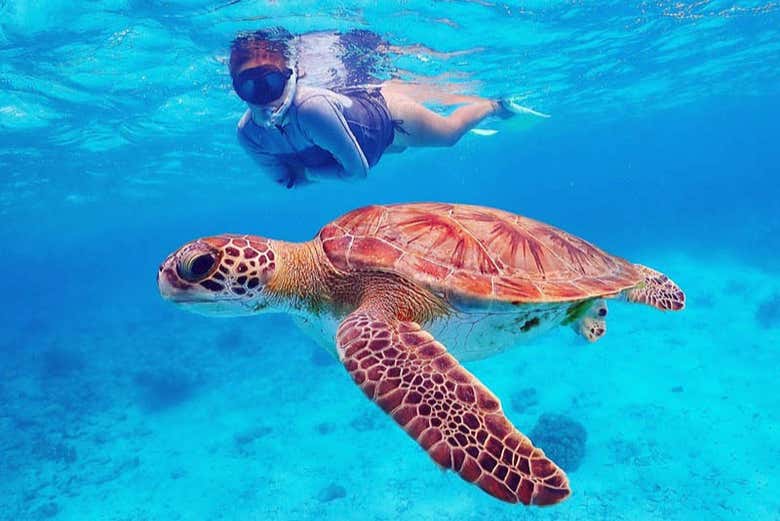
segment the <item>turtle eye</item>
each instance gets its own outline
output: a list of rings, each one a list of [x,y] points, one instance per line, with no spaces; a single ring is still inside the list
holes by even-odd
[[[183,279],[189,282],[197,282],[207,275],[213,268],[216,262],[215,255],[208,253],[204,253],[187,257],[180,260],[177,266],[178,275]]]

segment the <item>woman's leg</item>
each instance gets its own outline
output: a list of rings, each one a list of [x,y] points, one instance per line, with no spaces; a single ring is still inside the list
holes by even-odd
[[[396,132],[394,144],[407,147],[435,147],[452,146],[467,132],[488,116],[501,114],[503,110],[498,103],[490,100],[468,96],[448,95],[446,100],[451,104],[466,103],[447,116],[443,116],[432,111],[417,101],[395,89],[383,87],[382,93],[386,100],[392,118],[396,121],[400,121],[403,132]]]

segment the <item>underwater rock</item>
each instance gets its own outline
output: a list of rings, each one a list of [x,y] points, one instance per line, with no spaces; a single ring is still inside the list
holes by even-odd
[[[170,474],[169,474],[171,479],[176,480],[187,476],[188,474],[186,470],[181,468],[178,468],[171,470]]]
[[[571,472],[577,469],[585,455],[587,434],[585,428],[578,422],[564,415],[546,413],[541,415],[536,425],[529,435],[535,446],[542,448],[547,456],[551,459],[565,471]]]
[[[254,444],[255,441],[271,433],[273,429],[269,427],[262,426],[234,434],[233,439],[235,450],[243,457],[255,457],[255,452],[259,446]]]
[[[316,427],[317,432],[321,435],[326,435],[336,430],[336,426],[332,423],[328,422],[322,422],[324,423],[319,423]]]
[[[110,460],[100,467],[95,469],[87,480],[87,482],[98,486],[108,483],[117,479],[126,472],[131,471],[139,467],[140,463],[140,458],[136,456],[114,463]]]
[[[39,421],[35,419],[31,418],[15,416],[10,416],[11,420],[15,429],[20,430],[27,430],[41,425]]]
[[[32,447],[32,453],[40,459],[51,461],[60,462],[68,464],[76,462],[78,458],[74,447],[62,443],[52,442],[45,439],[39,439]]]
[[[528,409],[538,404],[538,399],[536,390],[533,388],[525,388],[511,395],[510,400],[510,405],[512,410],[518,413],[523,413]]]
[[[365,412],[359,416],[355,417],[350,423],[350,426],[354,429],[360,432],[375,430],[381,428],[379,421],[382,417],[374,411],[370,410]]]
[[[41,355],[41,376],[44,378],[54,378],[67,376],[84,368],[84,360],[80,353],[65,349],[54,347],[44,351]]]
[[[234,437],[234,442],[237,446],[242,447],[246,445],[251,443],[257,439],[261,438],[272,432],[273,428],[262,426],[250,430],[235,434]]]
[[[190,376],[182,372],[174,370],[162,370],[157,372],[141,371],[135,374],[134,382],[140,392],[142,405],[149,411],[158,411],[176,406],[192,397],[199,384]]]
[[[775,328],[780,327],[780,293],[776,293],[767,300],[760,304],[756,312],[755,318],[762,327],[767,328]]]
[[[684,391],[684,387],[679,385],[677,386],[672,387],[671,391],[674,393],[680,393]]]
[[[37,519],[49,519],[55,516],[59,513],[59,506],[54,502],[47,502],[38,508],[35,513]]]
[[[318,499],[322,502],[328,502],[345,497],[346,497],[346,492],[345,488],[335,483],[331,483],[326,487],[321,490],[318,494]]]

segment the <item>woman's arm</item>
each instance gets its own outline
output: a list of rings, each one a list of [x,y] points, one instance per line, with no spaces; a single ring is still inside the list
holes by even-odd
[[[366,178],[369,168],[368,162],[360,147],[358,142],[337,106],[325,95],[315,95],[308,98],[298,106],[298,121],[302,130],[312,142],[332,155],[340,168],[327,167],[323,168],[309,168],[312,174],[319,177]]]
[[[243,134],[240,126],[237,131],[237,135],[239,143],[249,155],[261,168],[262,172],[272,179],[276,183],[288,188],[305,183],[306,179],[303,168],[296,168],[292,165],[280,161],[271,154],[263,151]]]

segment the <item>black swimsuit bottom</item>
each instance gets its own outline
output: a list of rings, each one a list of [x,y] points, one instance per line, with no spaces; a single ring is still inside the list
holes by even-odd
[[[353,103],[349,108],[345,108],[343,112],[344,117],[350,129],[360,145],[362,151],[368,162],[369,166],[374,166],[379,160],[386,149],[393,143],[395,130],[397,125],[392,119],[385,100],[379,89],[365,89],[355,90],[351,89],[340,93],[351,99]]]

